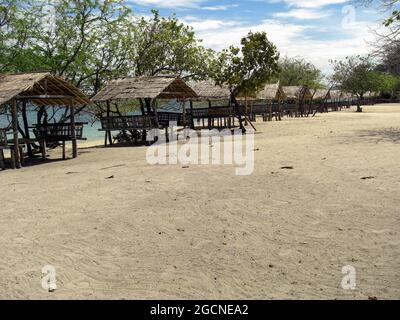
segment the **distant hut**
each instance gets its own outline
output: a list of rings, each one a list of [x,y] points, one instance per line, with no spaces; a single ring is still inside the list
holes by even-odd
[[[253,103],[251,112],[254,120],[256,115],[262,115],[265,122],[267,120],[272,121],[274,113],[276,120],[281,120],[282,112],[282,102],[287,98],[279,82],[274,84],[267,84],[264,89],[258,92],[255,97],[257,101],[262,101],[261,105],[257,102]]]
[[[170,122],[175,122],[179,125],[186,126],[189,122],[185,113],[184,101],[198,97],[191,87],[186,84],[180,77],[172,76],[145,76],[141,77],[132,77],[119,79],[111,81],[98,93],[91,100],[93,103],[106,104],[107,108],[107,114],[101,118],[102,130],[106,132],[105,141],[106,146],[108,139],[109,145],[114,144],[110,133],[113,131],[124,132],[129,131],[134,133],[135,140],[137,139],[137,135],[141,135],[142,140],[146,142],[146,135],[148,130],[155,129],[166,129],[166,135],[168,141],[168,127]],[[133,100],[139,100],[141,107],[141,115],[129,116],[110,116],[110,103],[128,103]],[[182,102],[182,113],[166,113],[158,112],[157,100],[162,99],[170,100],[175,99]]]
[[[333,111],[339,111],[340,108],[341,110],[341,104],[343,97],[344,92],[340,90],[335,89],[334,91],[333,88],[330,92],[331,100],[330,98],[329,108]]]
[[[286,111],[291,115],[295,114],[297,117],[300,113],[301,116],[308,115],[307,109],[309,104],[313,97],[313,96],[309,88],[305,86],[285,86],[282,88],[285,95],[287,104],[285,105]]]
[[[313,111],[318,112],[318,111],[323,112],[328,112],[327,105],[328,107],[327,102],[331,99],[330,90],[324,89],[315,89],[313,92],[313,102],[312,107]]]
[[[217,85],[211,81],[201,81],[190,83],[191,88],[195,91],[198,97],[195,99],[191,99],[190,104],[190,111],[193,120],[192,127],[194,129],[199,126],[210,129],[215,128],[223,128],[225,127],[230,128],[234,126],[235,122],[235,113],[233,109],[230,105],[231,93],[228,86],[224,85]],[[206,107],[202,106],[195,108],[194,105],[197,102],[205,102],[209,105]]]
[[[211,101],[222,101],[229,100],[231,95],[230,91],[228,86],[224,85],[216,85],[213,81],[204,81],[194,82],[189,84],[191,88],[195,91],[198,96],[196,100]]]
[[[89,103],[89,99],[76,87],[65,81],[62,77],[56,76],[48,72],[35,72],[37,73],[0,74],[0,105],[7,105],[11,108],[13,140],[9,142],[6,137],[2,144],[7,144],[11,151],[13,168],[20,168],[23,160],[23,156],[21,152],[21,144],[27,144],[30,148],[29,125],[27,119],[24,118],[24,129],[28,136],[19,140],[18,106],[21,102],[22,108],[26,108],[27,104],[30,103],[37,107],[62,106],[70,109],[70,123],[42,124],[36,124],[35,131],[37,135],[36,140],[41,144],[42,156],[45,157],[45,150],[46,142],[63,142],[63,158],[65,158],[65,141],[72,141],[73,157],[77,157],[77,140],[82,137],[83,123],[75,123],[75,107],[85,105]],[[3,128],[3,138],[5,131]]]
[[[267,84],[264,88],[264,89],[257,93],[256,97],[261,100],[274,101],[281,101],[287,98],[284,91],[282,87],[278,81],[278,83],[272,84]]]

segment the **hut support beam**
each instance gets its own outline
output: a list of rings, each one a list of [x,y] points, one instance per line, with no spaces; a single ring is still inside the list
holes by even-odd
[[[71,113],[71,132],[73,156],[73,158],[77,158],[78,154],[77,145],[76,133],[75,116],[75,105],[73,99],[71,99],[70,111]]]
[[[17,101],[18,100],[14,99],[12,101],[12,122],[13,134],[14,148],[12,152],[13,153],[12,160],[12,165],[13,169],[17,169],[21,168],[20,154],[19,141],[18,122]]]

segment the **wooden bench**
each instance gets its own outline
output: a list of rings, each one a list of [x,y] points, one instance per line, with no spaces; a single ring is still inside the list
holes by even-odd
[[[4,170],[5,168],[5,159],[4,150],[10,150],[11,159],[13,164],[15,164],[15,154],[14,141],[7,138],[7,132],[11,130],[4,128],[0,130],[0,169]],[[23,151],[23,147],[26,143],[27,142],[23,139],[19,139],[19,157],[20,155],[21,164],[23,164],[24,160]]]
[[[67,141],[73,141],[72,126],[70,123],[53,123],[51,124],[47,124],[35,125],[32,127],[34,133],[36,137],[36,141],[38,141],[40,145],[42,154],[42,158],[45,159],[46,155],[46,144],[62,142],[63,154],[63,159],[66,159],[66,153],[65,146]],[[87,140],[83,136],[83,132],[84,126],[88,123],[84,122],[76,122],[75,125],[75,140]]]

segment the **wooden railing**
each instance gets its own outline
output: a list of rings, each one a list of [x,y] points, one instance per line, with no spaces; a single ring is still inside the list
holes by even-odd
[[[69,123],[55,123],[53,124],[47,124],[35,125],[33,130],[36,136],[37,140],[41,141],[42,140],[48,142],[60,142],[71,141],[73,140],[72,133],[72,125]],[[83,137],[83,131],[85,123],[75,123],[75,136],[77,140],[86,140]]]
[[[149,116],[138,116],[119,116],[105,117],[101,118],[101,127],[100,131],[113,131],[134,130],[147,130],[151,129],[155,127],[155,122],[153,118]]]

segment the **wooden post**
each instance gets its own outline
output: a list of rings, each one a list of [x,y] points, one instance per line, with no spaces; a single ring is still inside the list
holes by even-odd
[[[160,129],[159,119],[158,118],[158,110],[157,99],[153,99],[151,103],[151,107],[152,106],[155,118],[155,123],[156,129]],[[167,138],[167,142],[169,142],[168,129],[166,131]],[[167,129],[169,126],[169,122],[167,125]]]
[[[26,137],[25,137],[27,141],[26,142],[28,155],[31,159],[33,156],[32,147],[30,142],[30,138],[29,125],[27,117],[27,111],[26,104],[27,106],[26,100],[23,100],[22,105],[22,115],[24,127],[24,132],[25,130]]]
[[[107,138],[110,146],[113,144],[112,140],[111,131],[106,131],[106,137],[105,139],[107,143]],[[108,99],[107,104],[107,116],[109,119],[110,115],[110,102]]]
[[[190,100],[190,104],[191,120],[191,129],[193,129],[194,131],[195,127],[194,123],[193,110],[193,102],[194,101]]]
[[[13,169],[20,168],[21,168],[20,156],[19,149],[20,151],[19,144],[18,123],[18,121],[17,100],[13,98],[12,103],[12,123],[13,133],[14,149],[13,151],[14,155],[12,161],[12,165]]]
[[[212,109],[212,104],[210,99],[208,102],[209,107],[208,122],[208,129],[211,130],[212,128],[211,119],[210,112],[211,107]]]
[[[73,99],[71,99],[71,104],[70,108],[71,116],[71,135],[73,154],[73,158],[77,158],[78,154],[77,145],[76,133],[75,118],[75,104]]]
[[[183,111],[182,109],[183,115],[183,119],[184,129],[186,126],[186,110],[185,99],[182,100],[182,105]]]

